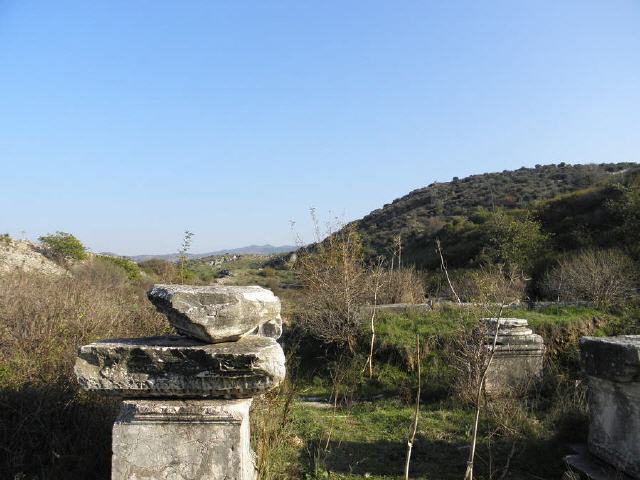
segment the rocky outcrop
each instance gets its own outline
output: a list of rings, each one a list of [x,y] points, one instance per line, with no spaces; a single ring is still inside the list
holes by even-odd
[[[8,273],[16,271],[21,271],[25,272],[59,276],[69,274],[65,269],[46,257],[38,251],[37,246],[26,240],[14,240],[4,237],[0,239],[0,273]]]

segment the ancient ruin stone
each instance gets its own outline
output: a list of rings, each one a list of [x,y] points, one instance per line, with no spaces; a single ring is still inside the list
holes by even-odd
[[[285,359],[282,349],[274,339],[260,336],[248,336],[237,342],[216,344],[208,344],[182,336],[164,336],[133,339],[117,339],[100,341],[80,347],[74,370],[79,382],[83,388],[121,397],[168,397],[247,398],[275,387],[283,380],[285,373]]]
[[[253,332],[257,335],[264,336],[278,340],[281,336],[283,331],[283,325],[281,317],[278,317],[277,319],[264,323]]]
[[[505,318],[499,318],[498,333],[493,360],[487,372],[485,383],[485,388],[488,393],[496,394],[506,390],[517,388],[524,388],[538,379],[542,371],[545,347],[541,336],[534,333],[529,327],[527,319]],[[498,319],[494,318],[486,318],[481,320],[486,323],[487,331],[486,343],[488,348],[493,344],[496,326]]]
[[[640,479],[640,336],[601,337],[584,337],[580,339],[582,365],[588,379],[589,395],[589,425],[588,448],[591,453],[636,479]]]
[[[128,400],[123,402],[120,414],[113,427],[112,456],[112,480],[148,479],[153,480],[255,480],[255,469],[250,445],[249,424],[249,410],[251,399],[236,400]]]
[[[160,312],[164,313],[177,331],[182,334],[211,343],[235,341],[253,331],[264,323],[280,319],[281,302],[271,291],[258,286],[219,286],[155,285],[147,294],[149,299]]]

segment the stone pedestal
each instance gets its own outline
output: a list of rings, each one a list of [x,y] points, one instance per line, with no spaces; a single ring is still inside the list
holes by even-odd
[[[121,412],[113,427],[112,480],[151,479],[157,480],[192,479],[223,480],[255,480],[253,456],[250,446],[249,423],[249,410],[252,399],[228,400],[127,400],[123,402]]]
[[[119,417],[113,426],[112,457],[112,480],[254,480],[256,475],[249,433],[249,410],[253,396],[274,389],[285,378],[285,356],[276,340],[283,331],[279,299],[271,292],[260,287],[156,285],[147,295],[181,335],[104,340],[80,347],[74,369],[79,383],[84,389],[124,399]]]
[[[542,371],[545,349],[542,337],[534,333],[528,326],[527,320],[511,318],[499,318],[498,335],[493,359],[486,376],[485,385],[486,391],[491,394],[498,394],[509,390],[525,388],[540,377]],[[491,348],[498,319],[492,318],[483,319],[487,327],[487,348]]]
[[[617,337],[584,337],[580,339],[582,365],[588,379],[589,397],[589,427],[588,448],[591,453],[634,478],[640,479],[640,336],[621,336]]]

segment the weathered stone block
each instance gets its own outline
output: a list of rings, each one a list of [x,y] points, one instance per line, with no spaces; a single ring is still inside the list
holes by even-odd
[[[277,386],[285,377],[285,360],[283,350],[274,339],[260,336],[249,336],[233,343],[206,344],[183,336],[163,336],[132,339],[117,339],[100,341],[80,347],[75,366],[75,372],[82,387],[88,390],[95,390],[107,395],[126,397],[168,397],[247,398]]]
[[[255,480],[255,470],[249,435],[249,411],[251,399],[221,401],[211,400],[128,400],[123,403],[120,415],[113,427],[112,480]]]
[[[281,336],[283,331],[283,325],[281,317],[278,317],[277,319],[264,323],[259,327],[255,330],[254,334],[271,338],[278,340]]]
[[[501,318],[498,325],[498,335],[493,360],[487,372],[485,383],[485,388],[488,393],[497,394],[506,390],[525,388],[530,384],[538,379],[542,371],[543,365],[545,348],[541,336],[533,333],[525,319]],[[483,319],[487,327],[487,349],[491,346],[494,338],[496,326],[498,319],[494,318]]]
[[[146,294],[157,309],[168,317],[169,321],[179,333],[211,343],[235,341],[248,334],[267,322],[280,321],[281,305],[279,299],[271,291],[258,286],[219,286],[156,285]]]
[[[640,336],[621,336],[617,337],[584,337],[580,339],[582,365],[588,379],[589,395],[589,428],[588,447],[590,452],[634,478],[640,479]]]

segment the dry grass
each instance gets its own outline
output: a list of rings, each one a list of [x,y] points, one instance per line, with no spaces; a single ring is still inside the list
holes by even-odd
[[[0,276],[0,478],[46,479],[55,478],[109,478],[110,428],[115,410],[115,402],[104,401],[79,391],[72,368],[78,346],[98,339],[119,336],[138,336],[163,333],[169,326],[144,297],[145,285],[134,285],[127,281],[125,272],[119,267],[102,262],[90,262],[76,267],[71,277],[61,277],[16,273]]]
[[[412,267],[385,271],[382,278],[380,296],[378,303],[383,304],[403,303],[410,304],[419,304],[425,302],[426,294],[423,281],[421,275]]]
[[[279,388],[264,395],[254,398],[251,414],[252,445],[256,455],[257,480],[267,480],[287,478],[296,478],[300,476],[299,466],[294,458],[290,458],[302,444],[302,440],[296,436],[290,420],[296,394],[294,386],[287,380]]]

